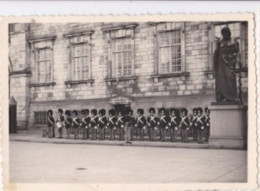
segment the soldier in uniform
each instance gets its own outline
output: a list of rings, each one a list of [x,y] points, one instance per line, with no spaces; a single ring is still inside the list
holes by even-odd
[[[167,133],[169,126],[168,128],[169,119],[166,114],[166,112],[165,108],[161,108],[160,111],[160,118],[158,123],[161,134],[161,140],[162,142],[166,141],[166,137]]]
[[[149,138],[151,141],[155,141],[156,137],[157,126],[159,121],[159,119],[156,115],[155,113],[155,109],[154,108],[150,108],[149,111],[150,115],[147,119],[147,123],[149,131],[150,131]]]
[[[144,115],[144,110],[139,108],[138,110],[137,108],[137,115],[138,115],[136,119],[135,128],[136,126],[139,136],[140,140],[143,141],[144,139],[144,132],[146,128],[146,119]]]
[[[115,110],[114,109],[110,109],[109,112],[109,117],[107,125],[109,132],[110,136],[110,140],[114,140],[115,138],[115,134],[116,128],[117,118],[115,114]]]
[[[54,131],[55,121],[53,117],[53,112],[52,110],[48,110],[47,115],[48,113],[47,122],[48,127],[48,131],[46,135],[47,136],[48,134],[48,138],[53,138],[54,136]]]
[[[170,111],[169,122],[168,126],[169,124],[171,137],[172,142],[176,142],[177,140],[178,132],[179,128],[180,118],[178,115],[177,110],[175,108],[171,108]]]
[[[197,108],[193,108],[193,114],[190,119],[190,124],[193,137],[193,141],[197,141],[198,139],[198,134],[197,119]]]
[[[82,124],[82,128],[83,138],[81,139],[88,139],[89,137],[89,131],[90,121],[89,110],[87,109],[83,109],[85,110],[82,110],[83,115],[82,118],[82,122],[81,120]]]
[[[132,131],[133,119],[132,114],[132,110],[130,108],[126,108],[126,116],[124,117],[125,129],[125,135],[126,143],[127,143],[131,144],[131,140],[132,136],[131,135]]]
[[[210,111],[206,106],[205,111],[205,118],[204,116],[205,120],[205,140],[207,143],[210,135]]]
[[[130,108],[129,107],[128,114],[131,118],[131,140],[133,140],[133,136],[136,135],[137,137],[137,134],[135,126],[135,117],[133,115],[133,110]]]
[[[119,140],[124,140],[124,114],[123,110],[119,110],[118,113],[117,121],[116,124],[119,135]]]
[[[81,133],[82,135],[82,140],[83,138],[83,134],[85,127],[84,119],[85,117],[85,111],[83,108],[80,113],[81,113],[80,123],[78,133],[80,138]]]
[[[72,129],[72,123],[71,112],[68,110],[65,111],[65,117],[66,115],[65,120],[65,126],[67,135],[67,139],[71,138],[70,137],[70,136]]]
[[[63,110],[62,109],[58,109],[58,117],[56,121],[56,124],[59,136],[58,137],[60,140],[62,137],[62,133],[64,125],[64,121]]]
[[[104,140],[105,138],[105,129],[107,125],[106,110],[104,109],[103,109],[99,110],[98,126],[99,130],[99,138],[100,140]]]
[[[78,117],[78,112],[77,110],[73,110],[73,114],[72,123],[74,134],[74,139],[78,139],[79,137],[79,133],[80,119]]]
[[[190,128],[190,122],[187,115],[188,114],[188,110],[186,108],[182,108],[181,113],[182,118],[181,116],[181,118],[180,125],[179,125],[181,129],[181,134],[183,143],[184,142],[188,142],[188,132]]]
[[[201,107],[199,107],[198,110],[197,122],[198,130],[198,143],[202,143],[204,142],[203,138],[204,140],[205,134],[204,136],[205,132],[205,120],[204,116],[202,116],[203,111]]]
[[[92,140],[96,140],[97,139],[97,135],[98,121],[97,111],[96,109],[92,109],[91,112],[91,116],[90,127],[92,131]]]

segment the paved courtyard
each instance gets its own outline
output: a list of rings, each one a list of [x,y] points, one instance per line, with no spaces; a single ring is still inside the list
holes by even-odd
[[[40,143],[10,141],[10,177],[11,181],[22,182],[42,182],[65,183],[119,183],[156,183],[185,182],[246,182],[247,178],[247,159],[246,161],[247,152],[239,150],[224,150],[172,148],[144,147],[113,146],[99,145],[67,144]]]

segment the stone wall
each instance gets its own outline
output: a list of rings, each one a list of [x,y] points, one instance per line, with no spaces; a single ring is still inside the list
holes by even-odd
[[[9,55],[10,67],[9,65],[10,73],[10,97],[13,96],[17,103],[17,129],[24,129],[28,126],[29,108],[29,103],[30,99],[29,94],[29,87],[28,87],[30,75],[27,51],[27,44],[26,35],[28,25],[23,24],[16,24],[12,26],[12,30],[10,32],[10,37],[9,41],[10,43]]]
[[[86,24],[82,23],[54,24],[31,24],[26,34],[20,33],[11,35],[11,43],[10,50],[16,51],[11,56],[12,60],[19,60],[13,63],[14,70],[18,70],[23,69],[25,64],[31,64],[28,60],[29,49],[26,45],[26,39],[37,38],[52,35],[56,36],[53,47],[54,59],[54,71],[53,75],[55,84],[54,86],[35,87],[30,87],[30,93],[24,93],[27,91],[25,87],[27,82],[32,83],[32,79],[26,79],[18,76],[11,80],[12,95],[19,95],[28,98],[30,102],[29,115],[29,123],[33,126],[33,119],[34,111],[45,111],[51,108],[56,110],[60,107],[66,109],[99,108],[103,107],[107,109],[112,107],[111,98],[121,96],[131,99],[131,106],[134,110],[140,107],[147,109],[152,106],[159,107],[164,106],[168,107],[172,106],[192,108],[199,105],[203,107],[208,106],[214,99],[215,80],[210,65],[213,53],[209,51],[210,31],[209,24],[205,22],[186,22],[184,34],[185,44],[185,75],[169,76],[161,76],[155,75],[155,67],[156,63],[155,54],[155,35],[153,26],[149,23],[139,23],[135,30],[135,57],[134,74],[135,78],[131,78],[127,80],[116,80],[106,81],[109,76],[108,69],[108,56],[109,46],[101,27],[107,26],[118,25],[119,24],[90,23]],[[63,34],[82,32],[88,30],[95,30],[91,37],[91,73],[94,83],[88,83],[69,85],[64,84],[68,79],[69,51],[67,42]],[[246,97],[247,91],[247,73],[245,72],[242,79],[243,91]],[[20,105],[26,101],[17,100]],[[18,93],[19,88],[25,89]],[[19,112],[24,111],[20,107]],[[18,88],[12,88],[18,86]]]

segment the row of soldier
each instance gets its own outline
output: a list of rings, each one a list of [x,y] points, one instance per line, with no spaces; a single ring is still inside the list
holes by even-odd
[[[186,108],[182,108],[179,113],[179,109],[171,108],[167,116],[165,108],[160,108],[157,116],[154,108],[149,108],[149,116],[145,118],[143,109],[137,109],[137,117],[133,117],[133,111],[129,108],[117,111],[111,108],[108,112],[109,117],[107,118],[105,109],[100,109],[98,112],[95,108],[90,111],[87,109],[81,110],[81,117],[79,117],[77,109],[72,111],[68,110],[65,111],[65,118],[62,109],[57,110],[59,114],[56,120],[53,117],[53,110],[48,110],[48,128],[44,130],[43,137],[47,137],[51,138],[55,137],[55,127],[57,128],[58,134],[58,138],[62,138],[63,132],[65,129],[68,140],[73,135],[74,139],[79,139],[81,135],[82,139],[89,139],[89,138],[102,140],[106,139],[115,140],[116,134],[118,134],[118,140],[125,140],[126,127],[130,126],[130,140],[137,139],[144,140],[146,134],[152,142],[156,140],[158,135],[161,141],[167,141],[168,134],[170,136],[170,140],[174,142],[178,140],[179,134],[182,142],[188,142],[190,136],[194,141],[198,141],[198,143],[202,143],[207,140],[208,142],[210,126],[210,112],[208,108],[204,109],[205,113],[203,116],[203,109],[199,107],[193,109],[192,115],[188,117],[188,111]]]

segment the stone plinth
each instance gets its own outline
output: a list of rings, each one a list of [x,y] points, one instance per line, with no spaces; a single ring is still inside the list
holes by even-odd
[[[243,105],[222,105],[212,104],[209,108],[211,112],[211,123],[210,136],[209,143],[211,147],[218,148],[229,148],[242,149],[246,149],[247,143],[247,106]]]

